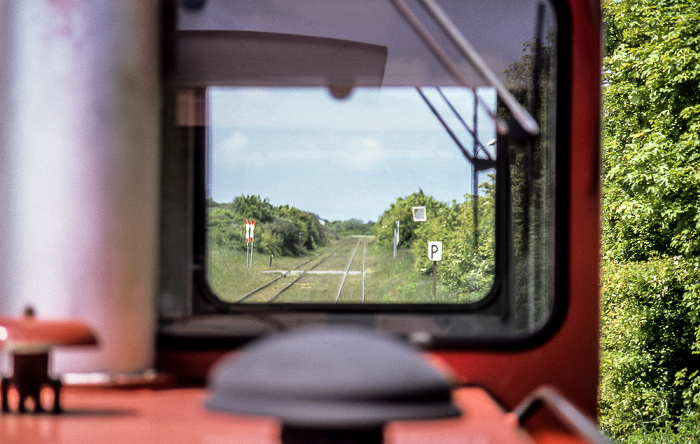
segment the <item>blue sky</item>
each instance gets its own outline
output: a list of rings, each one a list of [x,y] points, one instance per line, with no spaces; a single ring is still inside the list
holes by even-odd
[[[250,194],[268,198],[273,205],[288,204],[328,220],[360,219],[364,221],[376,221],[383,211],[398,198],[420,190],[442,201],[463,201],[464,193],[471,193],[471,172],[470,165],[414,88],[358,88],[346,99],[334,99],[325,88],[248,88],[218,87],[209,89],[209,196],[218,202],[231,202],[236,195]],[[471,90],[462,88],[443,88],[444,92],[466,121],[472,126],[474,100]],[[472,150],[472,139],[433,89],[425,89],[434,104],[441,104],[441,114],[448,118],[468,151]],[[495,137],[494,124],[478,107],[478,138],[483,145]],[[494,109],[496,95],[490,88],[479,88],[478,95],[484,105]],[[479,181],[487,179],[483,173]]]
[[[465,193],[471,193],[471,171],[468,163],[412,85],[440,85],[471,126],[474,113],[472,90],[449,86],[459,84],[443,67],[389,1],[363,0],[297,0],[211,0],[202,11],[179,11],[178,28],[184,30],[213,30],[231,38],[229,44],[237,49],[234,30],[337,39],[387,47],[379,88],[357,88],[347,99],[334,99],[325,88],[325,72],[320,65],[318,73],[301,81],[287,62],[281,63],[271,48],[239,53],[217,52],[212,65],[240,66],[262,75],[219,79],[225,85],[313,84],[322,86],[289,88],[222,86],[208,88],[209,147],[208,194],[218,202],[228,202],[242,194],[261,195],[275,205],[289,204],[329,220],[363,219],[376,221],[383,211],[398,198],[420,190],[444,202],[462,201]],[[532,39],[540,0],[439,0],[441,6],[501,80],[506,69],[523,56],[523,45]],[[495,108],[495,93],[485,84],[423,10],[415,5],[414,9],[471,85],[479,86],[479,96],[488,107]],[[483,145],[495,137],[494,124],[480,110],[478,136]],[[462,129],[459,136],[468,150],[472,149],[472,137]],[[547,6],[546,28],[554,25],[553,11]],[[441,103],[434,89],[427,88],[435,103]],[[442,105],[441,114],[447,118],[452,112]],[[451,126],[456,129],[462,125],[452,119]]]

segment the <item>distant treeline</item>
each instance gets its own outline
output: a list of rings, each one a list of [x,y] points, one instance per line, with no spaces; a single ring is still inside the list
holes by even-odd
[[[289,205],[275,206],[270,203],[268,198],[262,198],[256,195],[244,195],[236,197],[231,203],[217,203],[211,199],[207,200],[208,216],[207,224],[208,232],[208,239],[210,246],[233,249],[245,249],[245,220],[256,220],[256,225],[254,233],[256,250],[281,256],[297,256],[325,245],[332,239],[355,234],[371,234],[374,223],[364,223],[357,219],[330,222],[321,219],[315,214],[301,210]]]
[[[416,272],[427,274],[432,273],[432,265],[427,256],[427,241],[443,241],[443,257],[437,270],[441,282],[458,291],[463,302],[479,299],[489,290],[493,282],[495,269],[494,250],[494,186],[488,182],[481,185],[483,194],[474,203],[474,196],[466,194],[464,203],[446,203],[436,200],[421,190],[404,197],[400,197],[385,210],[376,223],[352,219],[341,221],[327,221],[312,213],[300,210],[290,205],[274,206],[265,198],[255,195],[244,195],[234,198],[231,203],[218,203],[210,199],[207,203],[208,213],[208,240],[210,247],[238,250],[245,250],[245,219],[255,220],[255,251],[284,256],[298,256],[327,245],[330,241],[352,235],[375,235],[379,245],[392,250],[396,221],[400,222],[399,247],[410,249],[413,254]],[[414,222],[412,211],[414,206],[425,206],[428,218],[426,222]],[[474,212],[475,204],[478,209],[478,223],[475,224]]]
[[[482,186],[483,195],[478,196],[478,222],[475,226],[473,195],[466,195],[464,203],[445,203],[437,200],[420,190],[405,197],[400,197],[386,209],[377,222],[364,222],[358,219],[332,222],[320,219],[318,215],[298,209],[290,205],[274,206],[265,198],[255,195],[244,195],[234,198],[231,203],[219,203],[208,199],[208,239],[210,247],[245,250],[245,219],[256,220],[255,245],[256,251],[285,256],[298,256],[326,245],[332,240],[352,235],[375,235],[379,244],[390,250],[393,244],[394,228],[399,220],[399,247],[411,249],[415,262],[415,271],[429,275],[432,271],[432,265],[427,256],[427,241],[443,241],[443,257],[438,268],[438,275],[442,283],[459,291],[464,302],[479,299],[489,290],[493,282],[495,268],[494,251],[494,201],[492,184],[485,182]],[[412,208],[416,206],[426,206],[427,222],[413,222]]]

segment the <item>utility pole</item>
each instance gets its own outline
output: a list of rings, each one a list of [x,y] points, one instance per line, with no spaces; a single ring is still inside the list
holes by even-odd
[[[396,221],[396,225],[394,229],[394,235],[393,254],[393,258],[396,259],[397,253],[397,249],[399,241],[399,233],[400,221]]]
[[[251,220],[245,219],[246,235],[245,239],[246,243],[246,267],[251,269],[253,262],[254,238],[254,229],[257,221],[251,219]]]
[[[433,262],[432,269],[433,285],[432,300],[435,301],[436,297],[437,275],[437,262],[442,260],[442,241],[428,241],[428,259]]]

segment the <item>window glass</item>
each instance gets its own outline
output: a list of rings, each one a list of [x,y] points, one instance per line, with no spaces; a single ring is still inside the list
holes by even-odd
[[[431,313],[483,315],[466,329],[482,333],[479,322],[491,317],[501,324],[490,331],[533,331],[547,320],[553,306],[555,215],[555,62],[556,22],[553,8],[539,1],[441,1],[436,5],[448,20],[429,10],[434,2],[285,0],[207,1],[199,8],[180,7],[176,74],[177,119],[181,127],[190,127],[194,150],[202,153],[204,169],[204,275],[211,293],[225,304],[244,306],[316,306],[347,305],[412,310],[435,309]],[[528,118],[537,123],[528,128]]]
[[[222,299],[233,302],[340,302],[355,303],[470,302],[484,297],[492,287],[494,268],[494,168],[476,172],[481,193],[476,202],[482,217],[473,218],[472,158],[493,159],[496,151],[486,143],[496,138],[494,122],[477,109],[476,135],[470,135],[447,106],[452,105],[473,126],[475,97],[471,89],[452,87],[419,91],[410,87],[356,87],[348,97],[337,99],[324,87],[285,88],[281,87],[221,87],[208,90],[210,171],[208,211],[208,270],[211,287]],[[463,154],[425,102],[434,101],[464,139]],[[495,93],[487,88],[476,91],[487,106],[495,110]],[[425,221],[414,221],[413,207],[424,207]],[[430,241],[442,242],[440,261],[436,251],[429,251]],[[433,262],[439,277],[434,295],[432,288]]]

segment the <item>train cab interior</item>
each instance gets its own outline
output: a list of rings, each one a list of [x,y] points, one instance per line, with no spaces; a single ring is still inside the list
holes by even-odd
[[[106,2],[0,0],[0,373],[2,377],[1,443],[196,442],[316,443],[608,442],[595,426],[598,390],[601,13],[598,0],[170,0]]]

